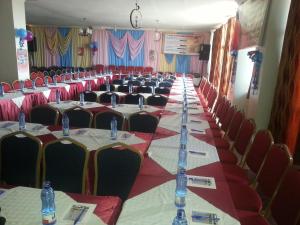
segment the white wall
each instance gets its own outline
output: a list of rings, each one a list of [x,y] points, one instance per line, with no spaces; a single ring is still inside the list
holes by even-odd
[[[270,116],[272,107],[274,93],[277,82],[278,69],[280,60],[284,36],[288,14],[291,0],[272,0],[271,3],[270,10],[265,33],[265,40],[263,60],[261,71],[261,78],[259,86],[259,90],[258,103],[256,115],[255,120],[258,128],[267,128],[268,126]]]
[[[233,104],[237,106],[240,109],[247,111],[246,103],[247,101],[246,97],[248,92],[254,64],[249,58],[247,55],[248,52],[257,49],[254,47],[249,48],[243,49],[238,51],[237,66],[236,71],[236,75],[233,93],[234,98],[233,100]]]

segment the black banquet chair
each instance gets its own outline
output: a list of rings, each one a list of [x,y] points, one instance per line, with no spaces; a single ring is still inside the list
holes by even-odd
[[[147,103],[148,105],[157,106],[165,106],[167,103],[168,99],[165,97],[161,95],[151,95],[153,96],[149,96],[147,99]]]
[[[92,124],[93,116],[93,114],[89,111],[85,109],[78,107],[73,107],[73,108],[65,110],[64,114],[65,113],[66,113],[69,119],[69,126],[79,128],[90,128]]]
[[[129,86],[127,85],[120,85],[118,88],[118,92],[127,93],[129,92]]]
[[[157,117],[150,114],[146,112],[142,111],[135,113],[130,115],[128,119],[128,127],[129,131],[134,131],[148,133],[154,133],[158,124],[159,121]]]
[[[98,98],[96,93],[91,91],[87,91],[83,92],[84,94],[84,100],[90,102],[97,102],[97,100]]]
[[[138,104],[139,102],[139,97],[140,97],[142,96],[144,98],[142,95],[138,94],[128,94],[125,96],[124,103],[127,104]]]
[[[172,83],[167,81],[164,81],[159,83],[159,87],[164,87],[171,88],[172,87]]]
[[[152,87],[148,86],[141,86],[137,87],[137,93],[152,93]]]
[[[122,130],[124,129],[124,125],[125,119],[124,115],[118,112],[114,111],[107,111],[103,112],[100,112],[95,115],[94,122],[94,127],[98,129],[104,129],[111,130],[110,123],[114,116],[115,117],[117,121],[117,128],[118,130]]]
[[[115,143],[115,144],[103,147],[97,150],[95,154],[95,165],[94,194],[102,196],[118,196],[124,201],[126,200],[131,190],[133,184],[140,169],[143,157],[139,151],[132,148],[122,143]]]
[[[115,94],[117,93],[110,92],[106,92],[102,94],[99,96],[99,102],[102,103],[111,103],[111,96],[114,95],[116,96],[116,103],[119,104],[119,95]]]
[[[158,94],[170,94],[170,89],[168,88],[162,87],[159,87],[155,88],[155,93]]]
[[[38,188],[40,185],[40,170],[42,151],[42,142],[35,137],[25,132],[19,131],[4,136],[2,137],[0,147],[0,172],[1,170],[0,177],[1,183],[16,186],[21,186],[34,187]]]
[[[30,112],[30,122],[33,123],[38,123],[46,125],[57,125],[58,122],[59,112],[58,110],[48,105],[40,105],[33,107]]]
[[[113,80],[112,83],[115,85],[123,85],[123,80],[121,79],[115,79],[117,80]]]
[[[47,180],[51,181],[52,187],[56,190],[73,193],[80,193],[84,194],[86,191],[87,167],[89,153],[85,146],[81,144],[70,138],[62,138],[49,143],[44,147],[43,152],[43,181]]]
[[[100,84],[99,91],[107,91],[106,88],[106,84],[102,84],[101,86]],[[115,91],[115,86],[110,84],[110,91]]]
[[[141,81],[137,80],[131,80],[133,81],[128,81],[128,85],[130,85],[130,84],[134,86],[140,86],[141,85]]]

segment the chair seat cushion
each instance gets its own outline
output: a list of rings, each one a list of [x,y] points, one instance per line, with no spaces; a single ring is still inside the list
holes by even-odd
[[[242,183],[247,185],[248,183],[249,185],[249,180],[247,174],[247,170],[243,169],[240,167],[236,165],[228,164],[222,164],[223,172],[227,181],[232,182]]]
[[[257,213],[255,212],[246,211],[242,210],[237,210],[237,212],[241,225],[269,225],[269,224],[266,219]]]
[[[246,210],[255,212],[259,213],[262,208],[262,202],[259,196],[255,190],[249,186],[244,184],[229,182],[228,185],[231,193],[232,199],[236,209],[242,210]]]
[[[224,163],[233,164],[237,164],[238,160],[236,156],[235,157],[234,153],[226,149],[218,149],[218,153],[220,161],[220,162]]]

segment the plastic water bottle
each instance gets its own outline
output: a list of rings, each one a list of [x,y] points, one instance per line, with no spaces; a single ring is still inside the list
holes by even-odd
[[[182,125],[186,125],[188,121],[188,114],[187,109],[183,109],[182,116]]]
[[[185,199],[187,192],[187,177],[184,169],[180,169],[177,174],[176,181],[175,199],[175,203],[176,207],[181,208],[183,208],[185,205]]]
[[[131,84],[129,84],[129,93],[131,94],[133,91],[133,85]]]
[[[111,138],[112,140],[116,140],[117,138],[117,121],[115,117],[114,116],[112,120],[111,121],[111,125],[110,123],[111,127]]]
[[[184,145],[180,145],[178,156],[178,167],[179,171],[181,169],[186,169],[187,165],[187,153],[186,146]]]
[[[187,141],[188,131],[186,125],[182,125],[180,135],[180,145],[183,145],[186,149]]]
[[[82,91],[79,96],[80,98],[80,106],[83,106],[84,104],[84,94]]]
[[[20,88],[23,93],[24,91],[25,86],[24,81],[21,80],[20,83]]]
[[[19,112],[18,121],[19,119],[19,130],[22,131],[26,129],[25,114],[22,110]]]
[[[56,93],[56,104],[60,104],[60,92],[57,88]]]
[[[55,75],[53,78],[53,82],[56,87],[57,84],[57,79]]]
[[[36,79],[33,79],[32,82],[32,89],[34,89],[35,91],[36,87]]]
[[[61,75],[61,82],[63,82],[64,84],[65,80],[65,75]]]
[[[49,82],[47,76],[44,82],[46,87],[50,86],[49,85]]]
[[[42,224],[45,225],[52,225],[56,223],[56,219],[55,210],[56,212],[55,203],[55,195],[53,190],[50,185],[50,183],[49,181],[45,181],[43,184],[43,188],[41,192],[42,210],[41,208],[42,218]]]
[[[89,79],[88,84],[87,88],[89,90],[87,91],[92,91],[92,89],[91,85],[92,87],[91,82]]]
[[[117,95],[113,94],[111,96],[111,104],[112,108],[115,108],[116,106],[116,96]]]
[[[142,110],[144,106],[143,107],[144,101],[144,100],[143,96],[140,96],[139,99],[138,106],[139,104],[139,109]]]
[[[0,82],[0,97],[3,97],[4,95],[4,89],[2,84]]]
[[[152,86],[152,95],[155,95],[155,86]]]
[[[106,83],[106,91],[109,92],[110,92],[110,84],[108,83]]]
[[[177,214],[173,221],[172,225],[188,225],[184,209],[178,209],[177,212]]]
[[[63,136],[69,136],[69,119],[66,113],[64,113],[62,117],[62,126]]]

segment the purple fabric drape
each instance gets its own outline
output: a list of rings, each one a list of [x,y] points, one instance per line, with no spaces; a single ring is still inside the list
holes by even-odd
[[[126,32],[124,36],[120,39],[116,38],[112,33],[113,32],[108,31],[108,34],[113,48],[115,53],[119,58],[123,58],[125,51],[127,42],[128,43],[131,60],[133,60],[137,57],[144,45],[145,38],[145,34],[144,34],[137,40],[132,37],[129,32]]]

